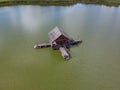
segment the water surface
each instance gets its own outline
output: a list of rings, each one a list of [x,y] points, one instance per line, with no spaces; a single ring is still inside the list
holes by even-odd
[[[0,8],[0,90],[120,90],[120,30],[120,7],[110,7],[93,5],[75,4],[77,5],[67,7],[61,6],[34,6],[30,5],[26,6],[20,6],[4,7]],[[57,26],[61,28],[72,37],[76,39],[80,37],[83,41],[83,43],[77,46],[72,47],[69,52],[71,53],[72,57],[69,61],[64,61],[59,51],[54,51],[50,48],[40,49],[33,49],[34,44],[41,42],[48,41],[47,33],[56,26]]]

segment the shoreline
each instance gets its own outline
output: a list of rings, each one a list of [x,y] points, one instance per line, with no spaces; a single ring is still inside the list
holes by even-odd
[[[8,6],[21,5],[36,5],[49,6],[55,5],[56,6],[68,6],[73,5],[78,3],[89,4],[103,5],[108,6],[113,6],[117,7],[120,6],[120,3],[112,2],[97,2],[83,1],[0,1],[0,7]]]

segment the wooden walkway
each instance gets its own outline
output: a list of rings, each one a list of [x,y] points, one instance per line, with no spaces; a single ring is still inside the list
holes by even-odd
[[[40,43],[35,45],[34,48],[40,48],[51,47],[51,44],[47,42],[48,43]],[[82,40],[71,40],[70,43],[70,45],[74,45],[82,42]]]
[[[70,44],[73,45],[80,43],[82,43],[82,40],[78,39],[79,40],[72,40]]]
[[[64,59],[69,60],[70,59],[70,55],[67,51],[66,45],[67,46],[64,42],[64,45],[62,46],[56,45],[55,47],[60,46],[58,49],[54,49],[56,50],[60,50],[61,54]],[[34,48],[41,48],[52,47],[50,43],[48,42],[44,43],[40,43],[35,45]],[[70,47],[72,45],[74,45],[80,43],[82,43],[82,40],[78,39],[79,40],[72,40],[72,38],[69,42]]]
[[[37,44],[33,47],[36,48],[42,48],[47,47],[51,47],[50,43],[39,43],[41,44]]]
[[[70,56],[66,49],[64,47],[60,47],[59,49],[63,58],[67,60],[71,59],[70,58]]]

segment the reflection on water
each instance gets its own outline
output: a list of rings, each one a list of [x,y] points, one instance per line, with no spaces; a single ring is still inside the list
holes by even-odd
[[[81,90],[120,90],[119,82],[120,83],[119,75],[120,76],[120,45],[120,7],[110,7],[95,5],[91,5],[77,4],[72,6],[67,7],[59,6],[34,6],[30,5],[26,6],[20,6],[4,7],[0,8],[0,89],[5,90],[39,90]],[[67,62],[64,62],[59,51],[54,51],[49,48],[37,50],[33,49],[34,43],[45,40],[48,41],[47,33],[56,26],[62,28],[66,32],[73,38],[80,38],[84,41],[82,44],[77,46],[70,49],[70,53],[72,54],[72,59]]]

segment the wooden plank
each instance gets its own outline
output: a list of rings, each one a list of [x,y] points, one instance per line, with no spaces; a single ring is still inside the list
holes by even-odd
[[[37,44],[33,47],[36,48],[42,48],[47,47],[51,47],[50,43],[40,43],[42,44]]]
[[[69,58],[70,60],[70,56],[64,47],[60,47],[59,49],[61,53],[63,58],[68,60]]]

